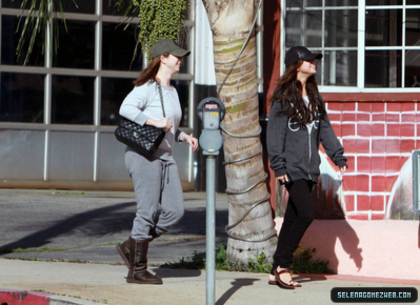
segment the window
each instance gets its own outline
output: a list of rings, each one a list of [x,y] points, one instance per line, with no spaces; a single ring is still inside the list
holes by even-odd
[[[79,20],[66,20],[67,27],[67,31],[66,31],[63,23],[59,22],[59,47],[58,52],[54,54],[53,61],[53,67],[65,68],[94,69],[95,57],[95,22]]]
[[[420,0],[282,0],[287,9],[283,20],[284,32],[283,39],[286,50],[295,45],[303,45],[315,52],[321,52],[324,56],[319,63],[317,78],[317,82],[325,90],[329,90],[352,91],[360,91],[377,90],[381,88],[408,91],[413,87],[420,87]]]
[[[21,34],[23,29],[23,25],[25,21],[25,18],[23,18],[20,24],[19,24],[19,18],[16,16],[12,16],[4,15],[1,19],[1,27],[2,31],[1,38],[1,63],[4,65],[11,65],[22,66],[24,62],[25,56],[23,54],[18,58],[16,51]],[[29,61],[26,65],[29,66],[44,66],[44,55],[42,51],[42,40],[38,38],[35,42],[34,50],[31,57]],[[20,28],[17,28],[18,24]]]
[[[54,124],[93,124],[94,120],[94,92],[94,77],[66,76],[53,76],[52,87],[52,101],[51,122]]]
[[[3,0],[0,3],[1,50],[0,55],[1,96],[0,105],[0,123],[5,122],[72,125],[80,125],[76,129],[84,130],[91,125],[98,126],[117,125],[119,120],[118,110],[124,98],[133,89],[133,82],[139,75],[139,71],[147,64],[142,55],[141,49],[136,40],[138,32],[135,10],[129,12],[130,19],[123,16],[127,7],[120,7],[120,11],[110,6],[109,1],[77,1],[77,8],[72,0],[61,0],[66,21],[66,25],[60,20],[54,28],[59,34],[59,42],[58,54],[44,47],[47,42],[45,33],[39,32],[30,61],[23,66],[25,53],[18,59],[16,51],[23,28],[25,16],[19,25],[19,17],[21,1]],[[192,128],[192,119],[189,111],[193,103],[192,84],[192,59],[185,60],[177,77],[176,87],[179,92],[183,112],[182,127]],[[99,15],[97,5],[101,5],[103,13]],[[191,23],[185,30],[191,32]],[[55,126],[61,130],[66,126]],[[57,18],[62,18],[58,13]]]
[[[44,84],[44,79],[45,75],[37,74],[7,73],[2,71],[1,75],[0,94],[1,103],[0,104],[0,121],[11,122],[42,123],[44,114],[44,94],[43,90]]]
[[[119,109],[122,102],[126,96],[134,87],[134,85],[131,79],[111,78],[102,78],[102,90],[101,94],[102,98],[101,107],[101,125],[117,125],[120,119],[119,113]]]
[[[135,40],[137,32],[137,25],[133,24],[127,27],[123,24],[119,23],[114,23],[104,22],[103,25],[102,58],[102,69],[109,70],[130,71],[140,71],[142,63],[142,56],[140,48],[139,46],[134,57],[134,53],[136,46],[136,40]],[[122,49],[121,45],[125,45]],[[115,43],[117,41],[120,43]]]

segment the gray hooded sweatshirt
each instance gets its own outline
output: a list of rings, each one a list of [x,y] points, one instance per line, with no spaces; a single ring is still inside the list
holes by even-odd
[[[346,166],[347,158],[343,155],[344,151],[333,130],[327,115],[315,119],[313,127],[310,131],[306,126],[302,127],[287,116],[288,108],[282,109],[281,102],[285,102],[286,107],[291,107],[287,101],[282,101],[278,102],[274,102],[270,111],[267,129],[267,148],[270,161],[270,165],[277,177],[287,174],[290,182],[302,179],[309,180],[317,182],[320,172],[319,168],[321,161],[319,154],[319,143],[321,143],[330,159],[339,167]]]

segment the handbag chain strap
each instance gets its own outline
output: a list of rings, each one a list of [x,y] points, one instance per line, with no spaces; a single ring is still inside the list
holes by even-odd
[[[164,108],[163,96],[161,86],[162,85],[158,82],[160,81],[156,81],[158,88],[160,96],[161,103],[162,107],[163,115],[166,119],[165,109]]]

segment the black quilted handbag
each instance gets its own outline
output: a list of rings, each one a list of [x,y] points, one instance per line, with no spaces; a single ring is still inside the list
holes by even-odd
[[[153,126],[149,125],[144,125],[142,126],[136,123],[126,119],[122,118],[120,121],[118,126],[114,133],[118,141],[123,143],[132,148],[141,154],[146,157],[152,157],[158,148],[165,136],[165,129],[161,128],[157,128]],[[160,85],[157,81],[158,87],[162,106],[163,116],[166,117],[163,101],[163,97]]]

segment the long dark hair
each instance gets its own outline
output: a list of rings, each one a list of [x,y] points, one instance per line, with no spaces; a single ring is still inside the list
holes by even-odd
[[[153,82],[157,81],[156,76],[159,70],[161,62],[160,57],[161,56],[156,56],[158,57],[153,58],[151,62],[146,69],[142,70],[138,79],[134,81],[135,86],[140,86],[148,82],[148,81]],[[161,55],[165,56],[163,57],[167,57],[171,54],[169,53],[165,53]]]
[[[323,116],[325,113],[325,108],[324,103],[319,93],[315,75],[309,77],[306,83],[306,89],[309,99],[309,104],[307,108],[302,96],[302,83],[297,78],[297,71],[304,61],[299,60],[299,61],[289,66],[283,75],[279,80],[273,94],[272,101],[281,103],[282,107],[282,111],[286,111],[288,116],[299,122],[300,125],[304,125],[311,122],[320,115]]]

